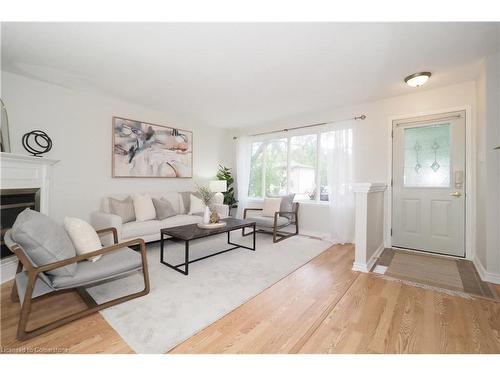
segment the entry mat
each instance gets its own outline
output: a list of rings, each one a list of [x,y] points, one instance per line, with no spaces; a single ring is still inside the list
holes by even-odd
[[[462,294],[476,296],[500,301],[500,297],[493,286],[481,280],[472,262],[464,259],[456,259],[390,248],[386,248],[381,254],[371,271],[373,273],[382,275],[387,278],[400,280],[406,282],[419,286],[454,292],[454,294]]]

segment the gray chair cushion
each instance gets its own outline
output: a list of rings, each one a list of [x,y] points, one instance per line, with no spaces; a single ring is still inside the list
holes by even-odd
[[[287,195],[281,196],[278,197],[281,198],[280,211],[285,212],[292,212],[294,207],[293,206],[293,201],[296,193],[292,193]],[[283,214],[280,216],[286,217],[291,220],[294,219],[294,215],[288,214]]]
[[[29,258],[35,265],[40,266],[74,257],[76,252],[72,242],[63,227],[59,225],[47,216],[36,211],[26,209],[18,215],[11,231],[12,240],[21,246]],[[76,264],[72,264],[47,272],[49,275],[60,276],[73,276],[76,272]]]
[[[75,275],[73,277],[61,276],[51,277],[52,285],[55,289],[64,289],[91,284],[104,281],[142,268],[142,262],[140,253],[126,247],[104,255],[96,262],[83,261],[78,263]]]
[[[109,204],[110,212],[121,217],[123,223],[131,222],[136,220],[132,196],[131,198],[130,196],[123,200],[119,200],[114,198],[109,197]]]
[[[12,249],[12,248],[16,243],[12,238],[11,234],[12,230],[10,229],[5,233],[4,238],[5,245],[10,249]],[[39,273],[39,278],[43,280],[47,285],[51,285],[51,281],[45,273]],[[33,266],[35,267],[37,266],[34,262],[24,250],[23,252]],[[23,250],[22,247],[21,250]]]
[[[274,218],[272,217],[256,216],[252,217],[247,218],[256,222],[256,226],[258,227],[273,228],[274,224]],[[290,220],[289,219],[285,217],[279,216],[277,219],[277,227],[280,228],[284,227],[290,224]]]
[[[160,199],[152,198],[152,201],[155,208],[156,214],[156,218],[157,220],[161,220],[177,215],[177,214],[172,205],[169,201],[162,199]]]

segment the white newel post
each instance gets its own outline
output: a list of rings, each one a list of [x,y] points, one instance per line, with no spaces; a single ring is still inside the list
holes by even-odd
[[[356,195],[355,206],[355,258],[352,269],[355,271],[368,272],[373,266],[377,258],[384,249],[384,195],[388,185],[381,183],[356,183],[352,185]]]

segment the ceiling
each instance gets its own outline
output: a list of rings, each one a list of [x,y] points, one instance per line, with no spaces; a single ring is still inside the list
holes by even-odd
[[[293,121],[294,116],[429,89],[476,78],[479,59],[497,50],[498,24],[494,23],[2,23],[2,69],[77,90],[98,91],[182,118],[185,123],[230,128],[246,126],[264,126],[274,122]],[[433,72],[431,80],[423,87],[415,89],[403,84],[403,77],[422,70]]]

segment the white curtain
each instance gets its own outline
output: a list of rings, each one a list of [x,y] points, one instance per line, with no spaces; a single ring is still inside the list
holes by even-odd
[[[327,148],[327,180],[329,196],[330,212],[330,240],[336,243],[349,243],[354,241],[354,222],[355,198],[351,187],[353,176],[353,121],[348,121],[332,125],[332,131],[325,134],[322,142]]]
[[[237,217],[242,219],[244,210],[247,206],[250,173],[251,153],[251,143],[249,137],[239,137],[236,141],[236,180],[238,207]]]

